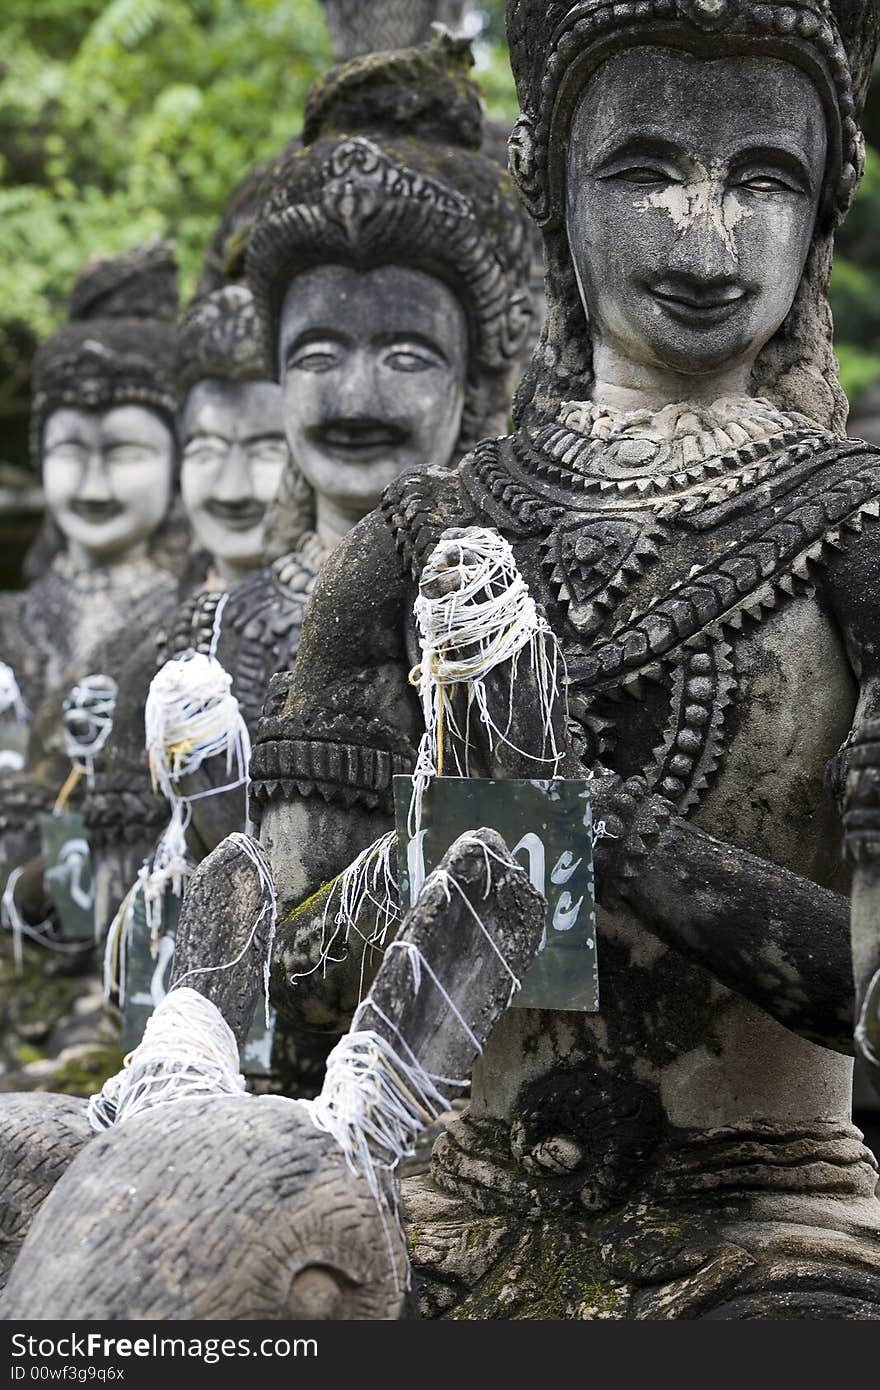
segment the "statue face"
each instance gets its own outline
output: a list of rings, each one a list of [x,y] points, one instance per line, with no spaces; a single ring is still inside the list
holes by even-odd
[[[573,118],[567,166],[567,232],[593,336],[628,360],[695,375],[730,368],[752,360],[785,319],[798,287],[812,235],[825,164],[827,136],[821,102],[809,79],[792,65],[772,58],[730,57],[708,61],[671,49],[640,48],[610,59],[592,79]]]
[[[176,448],[170,428],[156,412],[144,406],[131,404],[98,411],[64,407],[52,413],[46,423],[43,442],[43,482],[47,506],[65,537],[88,557],[98,562],[115,558],[148,538],[168,511],[171,493]]]
[[[450,459],[460,429],[467,365],[467,332],[464,311],[452,291],[434,277],[414,269],[389,265],[363,272],[340,265],[327,265],[298,274],[287,292],[281,313],[279,352],[287,434],[294,459],[317,493],[350,512],[364,515],[377,504],[385,487],[404,470]]]
[[[210,379],[197,382],[188,393],[182,416],[182,442],[181,495],[198,541],[223,567],[246,570],[263,563],[267,511],[277,492],[289,456],[284,432],[281,389],[276,383],[265,381],[232,382]]]

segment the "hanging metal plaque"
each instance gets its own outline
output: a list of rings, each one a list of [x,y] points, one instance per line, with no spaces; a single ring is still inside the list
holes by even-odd
[[[78,812],[68,811],[60,814],[42,814],[38,817],[44,865],[44,884],[56,911],[62,941],[94,942],[94,901],[95,893],[90,854],[83,818]]]
[[[121,1045],[125,1051],[130,1051],[141,1041],[147,1020],[156,1006],[165,996],[171,979],[174,945],[180,909],[180,897],[166,889],[162,909],[162,933],[156,942],[152,942],[145,911],[143,893],[138,889],[134,897],[132,924],[127,941],[125,963],[125,994]]]
[[[149,929],[146,921],[142,892],[136,894],[131,931],[126,960],[126,1003],[123,1009],[123,1028],[121,1044],[127,1052],[140,1043],[148,1017],[165,996],[172,978],[174,948],[182,899],[167,889],[163,905],[163,931],[158,941],[151,946]],[[275,1027],[275,1012],[271,1010],[268,1028],[261,996],[248,1036],[240,1050],[242,1073],[247,1076],[262,1076],[270,1074]]]
[[[487,827],[500,833],[514,857],[528,870],[531,882],[547,899],[546,926],[541,948],[514,1001],[513,1007],[591,1012],[598,1011],[599,999],[592,844],[593,840],[590,782],[578,780],[520,780],[498,781],[447,777],[433,778],[424,796],[419,836],[411,838],[407,827],[413,786],[408,776],[395,776],[394,785],[401,905],[406,912],[425,878],[436,867],[451,844],[466,831]]]

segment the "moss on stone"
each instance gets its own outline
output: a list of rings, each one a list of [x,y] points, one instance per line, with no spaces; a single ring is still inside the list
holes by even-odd
[[[125,1054],[119,1046],[104,1046],[89,1049],[61,1064],[53,1074],[48,1089],[61,1094],[86,1097],[101,1089],[105,1081],[122,1067]]]

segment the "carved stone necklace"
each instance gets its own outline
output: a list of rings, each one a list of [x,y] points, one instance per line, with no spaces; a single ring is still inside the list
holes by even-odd
[[[562,482],[592,496],[605,508],[643,504],[663,519],[729,499],[743,489],[776,476],[781,451],[793,444],[808,445],[814,437],[817,448],[824,439],[814,422],[796,412],[784,413],[764,398],[722,398],[712,403],[673,403],[658,411],[641,410],[623,413],[590,401],[562,403],[556,420],[519,435],[514,449],[536,477]]]

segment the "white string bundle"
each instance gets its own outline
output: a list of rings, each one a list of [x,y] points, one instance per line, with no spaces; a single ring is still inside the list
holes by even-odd
[[[325,974],[328,961],[339,960],[331,954],[336,943],[347,944],[353,930],[364,943],[361,965],[361,991],[368,950],[372,948],[382,949],[389,929],[401,919],[397,881],[391,870],[390,856],[396,842],[396,831],[390,831],[362,851],[331,885],[322,916],[319,960],[309,970],[293,974],[289,977],[291,984],[320,970]],[[363,914],[368,904],[373,908],[372,925],[367,927]]]
[[[64,740],[66,753],[74,768],[86,776],[89,786],[93,784],[95,759],[103,749],[111,732],[118,691],[117,683],[107,675],[93,674],[85,677],[71,689],[63,704]]]
[[[225,754],[227,775],[235,775],[226,785],[185,798],[190,801],[239,787],[246,782],[250,744],[246,726],[237,701],[231,690],[232,679],[215,656],[191,652],[165,662],[151,682],[145,708],[145,744],[153,783],[171,803],[182,798],[177,785],[184,778],[196,772],[208,758]]]
[[[134,1117],[151,1108],[195,1096],[235,1095],[245,1092],[245,1081],[238,1071],[238,1048],[233,1032],[215,1005],[194,989],[174,987],[149,1017],[141,1043],[126,1058],[122,1070],[105,1082],[101,1092],[90,1097],[87,1113],[92,1128],[97,1132]]]
[[[11,712],[16,723],[22,724],[27,722],[29,713],[22,696],[13,667],[4,662],[0,661],[0,717]]]
[[[452,745],[458,776],[469,776],[469,726],[474,705],[486,731],[490,750],[500,741],[556,775],[564,752],[558,748],[552,719],[559,690],[560,647],[546,619],[539,613],[508,542],[496,530],[473,526],[457,537],[442,538],[424,565],[414,611],[420,634],[421,661],[409,677],[419,690],[425,726],[417,756],[410,813],[410,835],[419,832],[423,795],[432,778],[444,772],[444,736],[447,726],[455,736]],[[519,659],[528,650],[537,684],[542,742],[540,754],[520,749],[509,738],[514,713],[514,693]],[[506,725],[500,728],[490,712],[485,677],[503,663],[509,663],[509,693]],[[452,696],[458,685],[467,687],[465,729],[457,727]],[[448,579],[451,572],[457,576],[458,586],[440,597],[429,597],[425,590]],[[459,746],[463,748],[464,765],[459,755]]]
[[[271,963],[277,926],[277,900],[271,868],[266,852],[259,842],[242,832],[234,832],[227,837],[226,844],[234,844],[254,866],[257,872],[262,900],[262,904],[246,941],[237,955],[231,960],[217,965],[196,967],[186,972],[175,982],[174,990],[178,989],[183,981],[196,976],[228,970],[239,964],[252,945],[260,928],[268,917],[268,925],[264,950],[263,977],[264,1012],[266,1028],[270,1028],[270,981]]]
[[[168,888],[179,897],[191,870],[186,838],[193,802],[247,785],[251,746],[248,731],[236,697],[231,693],[232,679],[214,655],[192,652],[166,662],[151,682],[145,709],[145,744],[153,784],[171,804],[171,818],[157,845],[151,864],[142,868],[138,877],[151,934],[154,939],[161,929],[163,902]],[[182,794],[180,782],[197,771],[209,758],[225,756],[227,782],[197,793]]]
[[[25,725],[29,717],[29,712],[23,700],[13,668],[0,660],[0,720],[6,715],[11,714],[13,725]],[[16,748],[0,749],[0,771],[21,771],[26,763],[23,753]]]
[[[0,926],[12,932],[13,944],[13,958],[16,972],[20,974],[23,964],[23,942],[25,937],[39,945],[60,954],[77,954],[83,950],[82,943],[64,943],[55,938],[55,924],[50,917],[35,926],[24,920],[15,900],[15,890],[22,875],[25,871],[24,866],[19,866],[10,871],[0,902]]]

